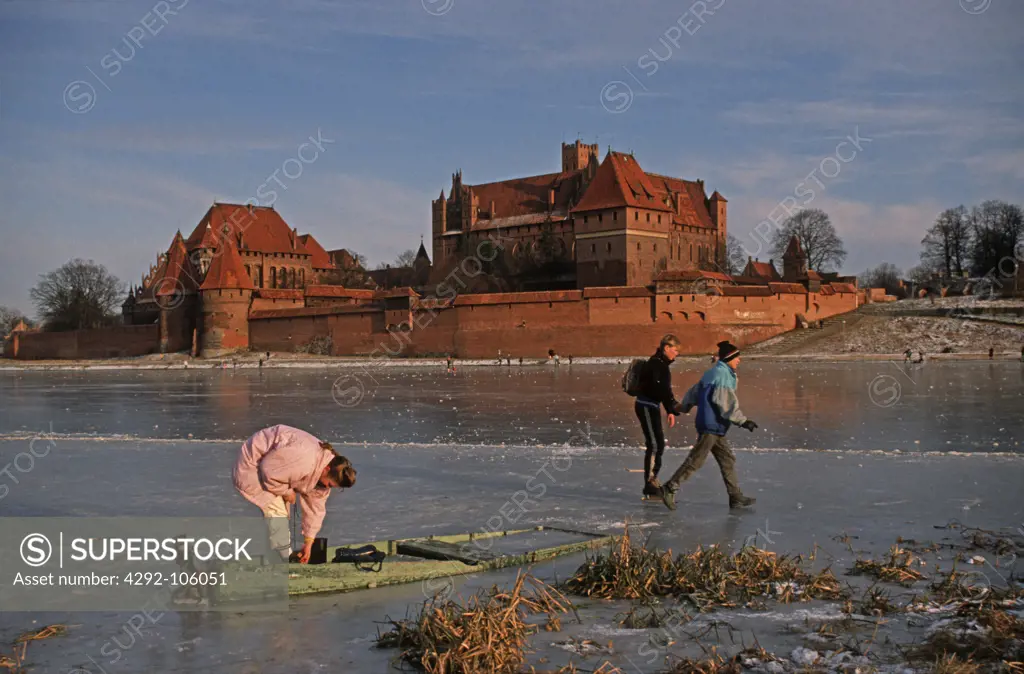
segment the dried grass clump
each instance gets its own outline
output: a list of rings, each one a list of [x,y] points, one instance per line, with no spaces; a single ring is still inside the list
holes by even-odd
[[[623,674],[622,670],[614,666],[609,662],[606,661],[595,670],[587,670],[579,669],[575,664],[571,663],[557,670],[538,670],[533,667],[529,668],[529,674]]]
[[[802,569],[802,557],[789,558],[750,545],[731,555],[717,546],[699,547],[692,553],[680,555],[673,559],[670,552],[658,552],[647,549],[645,545],[633,545],[628,532],[605,554],[587,560],[562,588],[570,594],[608,599],[645,599],[669,596],[687,599],[703,612],[718,607],[734,607],[759,598],[773,598],[784,603],[814,599],[842,599],[846,593],[828,568],[813,576]]]
[[[741,674],[745,668],[759,666],[769,662],[782,662],[779,658],[759,646],[748,647],[728,660],[722,657],[714,647],[705,650],[707,657],[703,659],[697,659],[685,658],[676,663],[666,674]]]
[[[894,544],[883,561],[867,560],[857,560],[850,573],[868,575],[885,582],[892,582],[908,586],[918,581],[925,579],[924,575],[913,567],[920,564],[920,559],[911,552]]]
[[[941,656],[936,659],[933,665],[932,670],[934,674],[978,674],[980,671],[980,666],[969,659],[965,661],[953,654],[948,656]]]
[[[27,649],[30,642],[47,639],[65,634],[69,626],[62,624],[54,624],[33,632],[26,632],[15,639],[13,643],[13,658],[5,655],[0,655],[0,667],[4,668],[15,674],[21,674],[27,671],[25,667]]]
[[[520,671],[525,661],[527,637],[538,630],[538,626],[527,622],[529,617],[546,614],[551,627],[558,614],[567,612],[572,606],[561,593],[529,575],[520,573],[511,591],[495,587],[472,596],[464,605],[437,597],[425,603],[419,615],[412,619],[388,622],[393,629],[377,637],[377,647],[403,649],[398,659],[427,674],[514,674]]]
[[[960,666],[968,669],[950,669],[947,671],[979,671],[968,667],[984,666],[987,671],[994,668],[998,672],[1004,667],[1010,670],[1020,670],[1024,661],[1024,622],[1008,612],[967,603],[958,610],[957,616],[932,632],[923,644],[911,649],[909,657],[916,660],[929,660],[948,663],[949,667]]]

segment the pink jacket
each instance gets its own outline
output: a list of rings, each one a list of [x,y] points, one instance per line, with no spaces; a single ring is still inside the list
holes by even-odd
[[[236,489],[249,501],[262,509],[276,498],[292,491],[297,492],[302,516],[302,533],[305,538],[315,538],[321,527],[326,511],[326,502],[331,490],[318,486],[319,476],[335,455],[332,451],[321,448],[319,439],[304,431],[284,425],[276,425],[259,431],[243,444],[233,471],[233,479]]]

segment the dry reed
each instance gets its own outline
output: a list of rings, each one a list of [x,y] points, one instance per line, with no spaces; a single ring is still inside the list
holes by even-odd
[[[572,606],[561,593],[529,575],[520,573],[512,589],[505,590],[494,587],[470,597],[465,605],[436,597],[424,604],[417,617],[400,621],[387,620],[393,629],[377,637],[377,647],[402,649],[398,659],[427,674],[514,674],[520,671],[525,661],[527,637],[539,630],[538,625],[526,622],[530,617],[547,614],[549,629],[557,625],[557,616],[570,610]]]
[[[681,554],[674,558],[671,553],[651,550],[644,545],[633,545],[628,531],[606,553],[588,559],[563,586],[564,591],[576,595],[607,599],[646,599],[670,596],[688,600],[703,612],[719,607],[735,607],[763,597],[774,599],[785,603],[813,599],[839,599],[845,597],[844,590],[828,568],[813,575],[802,569],[802,557],[781,556],[769,551],[749,546],[732,555],[716,546],[700,547],[688,554]]]

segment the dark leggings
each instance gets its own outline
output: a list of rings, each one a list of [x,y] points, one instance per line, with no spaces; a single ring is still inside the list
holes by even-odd
[[[639,420],[645,439],[646,449],[644,466],[645,482],[657,476],[662,466],[662,457],[665,447],[665,440],[662,423],[660,408],[650,407],[637,402],[635,406],[635,412]]]

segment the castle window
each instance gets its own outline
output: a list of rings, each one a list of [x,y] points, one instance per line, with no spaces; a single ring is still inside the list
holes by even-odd
[[[270,284],[270,288],[277,288],[276,281],[277,281],[276,274],[276,268],[271,266],[270,270],[270,274],[269,278]]]
[[[690,244],[689,249],[689,261],[692,262],[693,260],[693,246],[694,245]]]
[[[657,252],[657,243],[653,244],[653,252]]]
[[[646,216],[646,220],[649,224],[650,220],[650,213],[647,213]]]
[[[592,244],[592,254],[596,254],[596,244]]]
[[[638,241],[636,245],[637,251],[640,251],[641,249],[641,243],[639,242]]]
[[[613,217],[613,221],[617,221],[617,212],[614,212],[612,213]]]
[[[611,254],[612,246],[611,242],[607,242],[609,243],[606,243],[607,252]]]
[[[634,212],[635,218],[635,220],[638,220],[639,218],[639,212],[637,211]]]
[[[603,222],[603,216],[600,212],[598,215],[598,221],[599,223]]]
[[[662,220],[662,216],[659,214],[657,217],[657,222],[660,224]]]
[[[583,221],[585,225],[588,221],[588,216],[584,215],[583,220]]]

